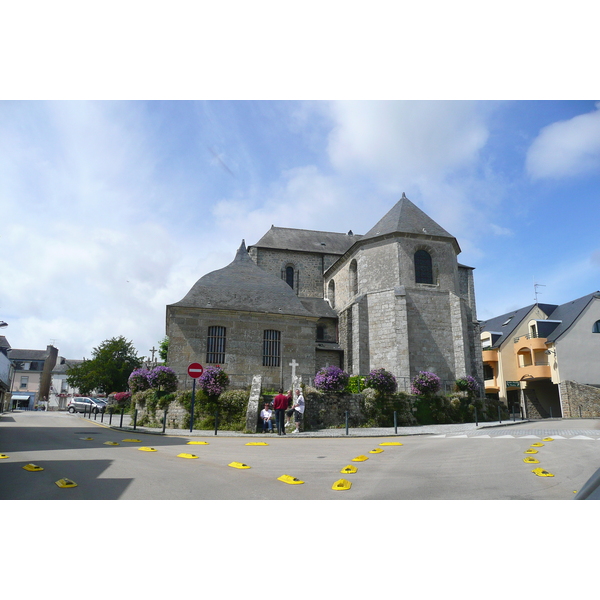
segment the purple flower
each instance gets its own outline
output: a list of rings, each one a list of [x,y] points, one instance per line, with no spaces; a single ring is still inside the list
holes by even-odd
[[[150,388],[148,377],[150,373],[148,369],[142,368],[133,370],[128,379],[128,383],[130,390],[134,393],[138,391],[142,391]]]
[[[171,368],[161,365],[154,368],[149,372],[147,377],[150,387],[156,389],[167,392],[171,392],[176,391],[178,383],[176,373]]]
[[[373,370],[365,377],[365,386],[373,389],[380,393],[395,393],[397,389],[397,381],[393,374],[382,368],[380,369]]]
[[[411,392],[416,395],[427,395],[436,393],[441,388],[441,379],[434,373],[421,371],[412,381]]]
[[[338,367],[332,365],[327,367],[323,367],[315,376],[314,384],[316,388],[322,391],[333,392],[340,392],[344,390],[348,384],[349,376],[345,371]]]
[[[207,367],[198,381],[200,388],[210,397],[217,397],[226,390],[229,384],[229,376],[218,366],[216,367]]]

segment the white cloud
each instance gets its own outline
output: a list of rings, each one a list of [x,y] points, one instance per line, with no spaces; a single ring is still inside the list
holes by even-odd
[[[544,127],[529,148],[526,159],[526,169],[530,176],[535,179],[544,177],[553,178],[572,176],[599,170],[600,166],[600,102],[596,106],[596,111],[577,116],[569,120],[556,122]]]

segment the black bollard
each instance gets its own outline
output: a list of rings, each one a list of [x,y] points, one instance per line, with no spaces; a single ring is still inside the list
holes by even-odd
[[[349,414],[347,410],[345,413],[345,423],[346,435],[349,435]]]
[[[499,423],[503,422],[501,420],[501,410],[499,405],[498,407],[498,413]]]
[[[393,416],[394,414],[394,424],[395,434],[397,434],[397,411],[394,411]]]
[[[133,430],[136,430],[137,420],[138,411],[136,408],[134,411],[134,417]]]
[[[163,427],[162,431],[163,435],[165,433],[166,425],[167,415],[167,411],[165,410],[163,417]]]
[[[122,428],[123,424],[124,408],[124,406],[121,411],[120,422],[120,423],[119,427]]]
[[[475,411],[475,416],[476,426],[478,426],[478,420],[477,409],[478,408],[474,407]]]
[[[217,435],[218,425],[218,409],[215,413],[215,431],[214,435],[216,436]]]

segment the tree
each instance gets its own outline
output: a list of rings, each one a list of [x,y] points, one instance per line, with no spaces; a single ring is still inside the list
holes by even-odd
[[[166,363],[167,361],[169,345],[169,340],[168,336],[165,336],[159,343],[159,356],[163,363]]]
[[[81,394],[89,394],[94,390],[107,394],[129,390],[128,379],[133,370],[141,367],[142,361],[138,356],[132,342],[126,340],[122,335],[103,342],[92,351],[92,359],[86,360],[78,366],[72,368],[67,371],[67,381],[70,386],[78,388]]]

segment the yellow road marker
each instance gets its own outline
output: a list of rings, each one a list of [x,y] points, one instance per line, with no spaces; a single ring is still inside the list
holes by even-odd
[[[363,455],[360,455],[356,457],[351,460],[355,462],[360,462],[368,460],[368,457],[367,457]]]
[[[522,460],[526,463],[533,464],[539,464],[539,460],[533,457],[527,457]]]
[[[340,472],[343,473],[349,474],[350,473],[355,473],[358,471],[357,467],[350,465],[345,466]]]
[[[5,459],[9,458],[9,455],[4,454],[0,454],[0,459]]]
[[[250,446],[268,446],[269,444],[265,442],[250,442],[245,444],[245,445]]]
[[[346,490],[350,489],[352,485],[350,481],[344,479],[340,479],[333,484],[332,489],[335,490]]]
[[[31,463],[28,464],[22,467],[25,470],[32,472],[39,471],[43,471],[44,469],[40,466]]]
[[[383,446],[401,446],[404,444],[397,442],[385,442],[378,445]]]
[[[547,438],[543,438],[542,441],[548,442],[549,441],[553,441],[553,438],[549,437],[545,437]]]
[[[547,477],[554,477],[554,475],[548,472],[542,468],[537,468],[531,471],[538,476]]]
[[[124,439],[121,441],[126,442],[139,443],[143,440],[135,439]]]
[[[283,475],[278,478],[278,480],[291,485],[301,484],[305,483],[304,482],[292,476],[287,475]]]
[[[527,454],[534,454],[538,453],[538,451],[530,448],[524,452]]]
[[[187,444],[190,445],[208,445],[208,442],[202,441],[188,441]]]
[[[533,447],[543,447],[544,445],[544,444],[540,442],[537,442],[530,445]]]
[[[182,454],[178,454],[177,457],[188,459],[195,459],[199,457],[195,455],[187,453],[180,453]]]
[[[384,452],[384,450],[380,448],[377,448],[372,450],[368,453],[376,454]]]
[[[84,438],[78,438],[85,441],[90,441],[94,439],[91,437],[88,437]]]
[[[64,478],[55,482],[56,485],[61,488],[68,488],[77,487],[76,483],[66,478]]]
[[[150,447],[140,447],[139,450],[142,451],[150,452],[154,452],[158,451],[154,448]]]
[[[228,465],[229,466],[235,468],[241,469],[245,469],[252,468],[247,465],[243,463],[237,462],[233,462]]]
[[[103,445],[118,446],[119,446],[119,443],[115,442],[108,441],[103,443],[105,444]]]

